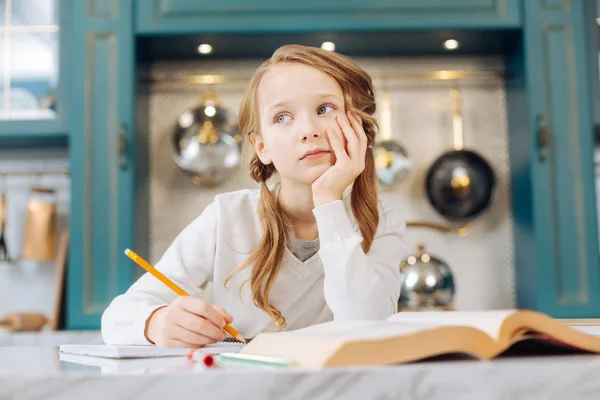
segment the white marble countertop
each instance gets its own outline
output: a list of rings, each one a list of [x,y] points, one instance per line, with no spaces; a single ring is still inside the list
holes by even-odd
[[[0,329],[0,346],[57,346],[61,344],[103,344],[100,330],[74,331],[54,331],[47,329],[37,332],[23,332],[11,333]]]
[[[139,360],[108,360],[60,355],[56,346],[0,346],[0,400],[65,399],[158,399],[165,400],[200,398],[223,399],[314,399],[347,398],[368,399],[372,398],[463,399],[600,399],[600,355],[578,355],[504,358],[488,362],[471,360],[431,361],[405,365],[371,368],[342,368],[315,370],[291,369],[237,369],[206,368],[183,357]]]

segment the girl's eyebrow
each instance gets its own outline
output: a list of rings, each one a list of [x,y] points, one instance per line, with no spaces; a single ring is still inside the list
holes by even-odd
[[[279,102],[268,109],[268,112],[270,112],[275,109],[282,107],[289,103],[288,101],[282,101],[280,102]]]
[[[316,97],[323,98],[333,98],[342,101],[342,98],[334,94],[330,93],[319,93],[321,94],[317,94]]]
[[[313,96],[313,97],[321,99],[331,98],[339,101],[343,101],[344,100],[340,97],[334,94],[328,92],[324,92],[322,93],[318,93]],[[286,106],[286,105],[290,103],[291,102],[287,100],[283,100],[270,107],[268,110],[268,113],[272,112],[275,109],[281,108]]]

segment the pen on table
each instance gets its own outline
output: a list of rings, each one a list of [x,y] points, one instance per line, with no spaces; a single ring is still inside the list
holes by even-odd
[[[199,361],[201,360],[206,367],[210,367],[214,365],[215,361],[215,357],[219,354],[217,353],[210,353],[202,352],[201,354],[197,354],[199,349],[191,349],[188,353],[187,355],[187,359],[191,361]]]
[[[136,253],[129,249],[126,249],[124,253],[136,263],[154,276],[172,290],[176,293],[181,296],[189,296],[189,294],[182,289],[173,282],[159,271],[157,270]],[[236,330],[227,323],[224,328],[230,335],[239,340],[245,343],[246,341],[244,337]]]
[[[265,367],[286,367],[291,366],[289,362],[283,358],[234,353],[229,352],[211,353],[205,353],[201,352],[197,356],[196,352],[191,352],[187,358],[194,361],[201,361],[205,367],[211,367],[218,363],[228,365],[264,366]]]
[[[216,356],[213,360],[204,360],[205,365],[209,366],[217,362],[222,364],[255,366],[272,367],[286,367],[292,366],[286,359],[277,357],[253,355],[247,354],[223,352],[216,355]],[[211,364],[207,365],[207,361]]]

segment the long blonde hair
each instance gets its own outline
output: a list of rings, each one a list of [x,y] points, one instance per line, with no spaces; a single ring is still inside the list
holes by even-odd
[[[369,146],[373,145],[377,129],[377,123],[373,115],[376,109],[375,97],[371,77],[355,63],[345,56],[317,48],[298,45],[287,45],[279,48],[257,69],[244,94],[241,105],[239,119],[240,128],[243,136],[260,135],[260,126],[257,95],[257,89],[262,78],[271,65],[286,63],[299,63],[319,69],[335,79],[341,87],[346,107],[361,118]],[[269,302],[269,295],[278,275],[286,248],[288,239],[287,233],[292,231],[290,220],[280,207],[275,196],[268,187],[266,182],[276,171],[274,164],[264,165],[254,153],[250,163],[250,175],[260,186],[259,214],[262,222],[263,237],[246,262],[235,270],[225,283],[235,274],[253,264],[250,279],[250,287],[255,305],[266,312],[280,330],[286,326],[285,319],[280,311]],[[361,244],[365,254],[369,251],[379,223],[378,200],[373,152],[368,149],[366,153],[365,168],[353,183],[350,196],[352,212],[358,224],[363,240]]]

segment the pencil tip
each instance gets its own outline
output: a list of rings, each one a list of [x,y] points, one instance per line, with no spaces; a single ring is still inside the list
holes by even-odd
[[[247,343],[246,339],[242,336],[241,335],[237,335],[236,338],[238,340],[244,343]]]

